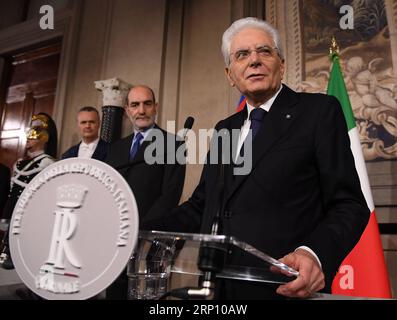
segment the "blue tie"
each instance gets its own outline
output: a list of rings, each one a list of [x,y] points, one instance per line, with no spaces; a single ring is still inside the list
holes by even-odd
[[[258,132],[262,123],[264,116],[269,112],[259,107],[252,110],[249,117],[251,122],[250,127],[252,131],[252,140],[253,142],[254,138]],[[245,140],[240,150],[240,157],[244,157],[244,151],[247,140]]]
[[[139,132],[138,132],[135,137],[133,144],[130,150],[130,161],[133,160],[140,146],[140,143],[143,138],[143,135]]]
[[[253,109],[250,114],[250,119],[251,123],[250,128],[252,131],[252,139],[253,141],[255,137],[258,132],[261,125],[264,117],[267,113],[267,111],[259,107],[254,109]]]

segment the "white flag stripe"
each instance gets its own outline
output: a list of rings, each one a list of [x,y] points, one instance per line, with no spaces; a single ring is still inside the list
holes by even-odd
[[[350,139],[351,145],[351,149],[354,157],[356,169],[358,173],[361,185],[361,188],[368,206],[372,214],[375,208],[374,205],[371,191],[365,162],[362,151],[358,131],[356,126],[348,132]]]

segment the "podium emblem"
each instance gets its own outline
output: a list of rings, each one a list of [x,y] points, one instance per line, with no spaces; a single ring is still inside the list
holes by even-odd
[[[111,167],[104,163],[93,159],[72,158],[54,163],[35,177],[22,194],[14,210],[10,230],[10,248],[16,270],[23,282],[35,293],[47,299],[87,299],[106,289],[124,269],[137,241],[139,224],[137,205],[132,191],[121,175]]]

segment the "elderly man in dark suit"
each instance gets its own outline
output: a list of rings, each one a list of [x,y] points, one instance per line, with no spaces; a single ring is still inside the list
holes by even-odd
[[[104,161],[106,157],[108,149],[108,144],[99,137],[100,119],[99,113],[96,108],[89,106],[85,106],[80,109],[77,116],[77,122],[82,141],[68,149],[62,156],[61,158],[64,159],[75,157],[87,158],[91,158],[99,160]]]
[[[262,283],[231,280],[217,282],[217,297],[227,299],[257,299],[291,297],[305,298],[322,289],[329,292],[333,278],[341,262],[358,241],[368,221],[369,211],[364,200],[349,143],[346,125],[340,104],[335,98],[321,94],[297,93],[282,83],[285,68],[283,51],[277,30],[265,22],[254,18],[244,18],[233,23],[223,35],[222,48],[226,66],[225,70],[228,81],[247,97],[247,104],[243,110],[219,122],[216,126],[216,130],[241,130],[235,153],[229,156],[234,160],[239,159],[240,149],[245,148],[247,132],[252,132],[252,170],[246,175],[236,175],[236,164],[205,164],[199,184],[190,199],[175,210],[162,221],[147,221],[147,227],[160,228],[167,230],[210,233],[216,212],[221,208],[220,217],[221,234],[234,236],[275,257],[298,271],[299,277],[275,288]],[[227,257],[226,264],[259,268],[264,266],[262,261],[239,252],[235,252]],[[225,180],[223,201],[219,202],[219,179]]]

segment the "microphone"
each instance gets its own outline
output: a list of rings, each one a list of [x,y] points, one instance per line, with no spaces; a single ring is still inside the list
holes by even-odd
[[[186,118],[184,125],[184,127],[182,135],[183,140],[187,139],[186,138],[187,133],[192,127],[194,123],[195,119],[192,117],[190,116]]]

